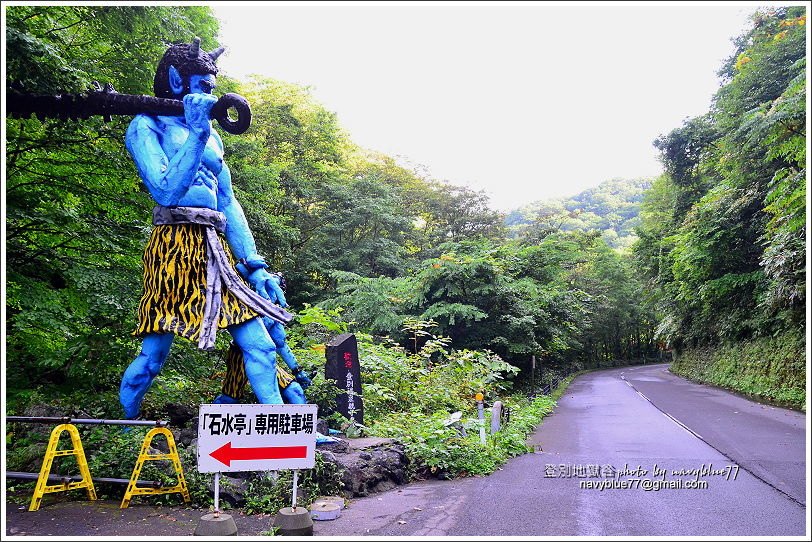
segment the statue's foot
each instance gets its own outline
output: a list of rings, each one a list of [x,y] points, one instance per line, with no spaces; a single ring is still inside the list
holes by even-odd
[[[214,399],[213,404],[238,404],[240,401],[237,399],[225,394],[220,394]]]
[[[318,432],[316,432],[316,436],[317,438],[316,443],[319,444],[339,442],[340,439],[338,439],[334,437],[326,436]]]
[[[135,428],[135,426],[129,425],[120,425],[119,428],[122,434],[130,434]],[[131,420],[135,421],[144,419],[142,415],[141,417],[140,410],[133,415],[124,417],[127,420]],[[126,411],[125,414],[126,416]]]
[[[124,416],[124,419],[130,420],[139,419],[141,414],[140,409],[141,403],[133,401],[131,402],[122,400],[120,404],[122,408]]]

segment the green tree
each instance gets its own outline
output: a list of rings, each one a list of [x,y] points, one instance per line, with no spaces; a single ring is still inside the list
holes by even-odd
[[[652,290],[651,298],[661,315],[660,334],[677,346],[688,347],[775,333],[804,322],[802,307],[805,296],[804,276],[805,196],[805,8],[791,7],[753,15],[754,27],[737,40],[737,49],[720,71],[724,84],[715,96],[709,114],[685,122],[683,126],[656,140],[667,174],[658,180],[644,204],[638,242],[635,246],[636,259]]]
[[[30,383],[62,382],[67,378],[97,389],[112,389],[133,352],[133,345],[126,335],[134,328],[133,314],[140,286],[140,258],[151,206],[123,144],[128,118],[117,118],[106,124],[99,118],[80,120],[7,119],[6,160],[6,201],[7,383],[10,389]],[[216,48],[217,22],[206,7],[92,6],[10,6],[6,8],[6,53],[7,81],[35,94],[76,93],[90,87],[93,81],[110,82],[121,92],[150,93],[155,66],[169,42],[188,41],[197,34],[210,49]]]
[[[654,341],[655,319],[650,310],[641,303],[644,284],[638,279],[629,256],[611,249],[603,240],[599,239],[591,248],[585,263],[575,275],[575,285],[589,295],[587,306],[589,317],[581,332],[586,338],[581,353],[587,363],[601,364],[606,363],[616,364],[622,360],[634,360],[653,356],[658,351]]]

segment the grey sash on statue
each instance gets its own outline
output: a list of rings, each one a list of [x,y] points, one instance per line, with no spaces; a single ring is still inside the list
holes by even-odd
[[[188,223],[206,225],[207,267],[207,281],[204,313],[198,345],[198,349],[210,351],[214,349],[218,322],[222,301],[222,283],[244,304],[261,315],[269,317],[285,325],[293,319],[293,315],[258,294],[244,283],[232,266],[218,235],[225,232],[226,219],[224,214],[211,209],[198,207],[167,207],[159,205],[153,209],[153,225],[171,225]]]

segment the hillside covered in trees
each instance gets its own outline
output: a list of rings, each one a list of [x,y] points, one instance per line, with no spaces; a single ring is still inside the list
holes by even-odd
[[[505,217],[489,208],[487,196],[396,165],[394,158],[357,147],[343,132],[334,114],[316,102],[305,88],[263,76],[241,81],[218,75],[217,93],[236,92],[248,98],[254,114],[252,129],[241,135],[223,134],[227,164],[261,254],[287,277],[290,309],[301,316],[290,326],[290,341],[309,373],[322,372],[313,326],[368,335],[369,366],[388,372],[381,359],[406,360],[427,375],[436,367],[470,367],[505,385],[526,386],[533,355],[542,374],[562,374],[659,355],[658,340],[671,344],[677,353],[677,371],[796,405],[803,405],[805,300],[805,16],[802,7],[755,15],[754,28],[737,41],[737,50],[719,73],[724,82],[707,115],[693,119],[656,140],[666,172],[656,179],[611,180],[571,198],[534,204]],[[7,118],[6,165],[6,389],[10,414],[46,397],[81,405],[98,416],[119,417],[117,394],[122,373],[137,352],[135,310],[141,287],[141,256],[149,231],[152,204],[122,143],[129,118],[93,118],[81,121]],[[200,36],[207,51],[216,48],[218,23],[206,7],[138,6],[15,6],[7,10],[7,77],[33,93],[78,92],[96,80],[113,83],[119,92],[150,95],[154,69],[167,44]],[[179,340],[149,397],[176,397],[180,389],[190,402],[208,402],[218,393],[229,339],[221,333],[215,354],[205,354]],[[370,373],[367,392],[389,402],[380,411],[404,406],[394,384],[377,383]],[[392,357],[390,346],[415,357]],[[437,400],[436,409],[451,408],[453,401]]]
[[[635,231],[641,222],[639,216],[644,193],[651,187],[652,179],[641,179],[614,179],[605,181],[574,196],[567,198],[556,198],[535,202],[509,213],[505,220],[511,234],[518,235],[530,228],[567,231],[579,230],[584,231],[599,230],[604,241],[613,248],[629,248],[637,239]]]
[[[658,334],[678,351],[673,371],[771,399],[805,405],[806,243],[806,14],[804,7],[781,7],[753,15],[753,28],[736,40],[736,50],[718,71],[723,83],[706,115],[690,119],[655,141],[666,171],[646,194],[634,253],[658,316]]]

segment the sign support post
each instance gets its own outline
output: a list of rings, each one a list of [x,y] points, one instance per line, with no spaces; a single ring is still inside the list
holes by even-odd
[[[298,475],[298,470],[294,469],[293,474],[292,502],[292,508],[295,513],[296,510],[297,497]]]
[[[214,510],[215,514],[219,514],[220,510],[219,505],[219,489],[220,471],[214,473]]]

